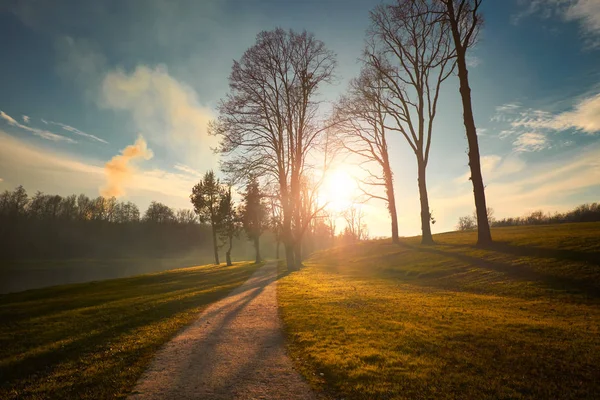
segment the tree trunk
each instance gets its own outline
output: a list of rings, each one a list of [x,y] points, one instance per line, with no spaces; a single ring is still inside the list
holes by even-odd
[[[215,261],[215,265],[219,265],[220,264],[218,251],[217,234],[215,225],[213,223],[212,228],[213,245]]]
[[[279,239],[280,238],[277,238],[276,243],[276,259],[278,260],[280,257],[280,243],[281,243]]]
[[[464,122],[469,148],[469,163],[473,188],[476,209],[478,230],[478,238],[477,245],[481,246],[491,244],[492,240],[489,223],[487,216],[487,209],[485,195],[485,189],[482,176],[480,162],[480,157],[476,127],[474,120],[471,98],[471,90],[469,86],[468,76],[468,72],[466,64],[466,55],[464,51],[457,51],[458,74],[460,83],[460,93],[462,98]]]
[[[226,253],[226,260],[227,266],[232,266],[231,253],[233,241],[233,237],[231,235],[229,238],[229,247]]]
[[[422,160],[418,160],[418,182],[420,198],[421,208],[422,239],[420,244],[429,245],[434,244],[432,236],[430,224],[431,218],[429,206],[427,189],[426,184],[426,170],[424,162]]]
[[[254,238],[255,256],[255,261],[256,263],[260,263],[262,261],[260,253],[260,247],[259,236],[257,236]]]
[[[385,170],[384,174],[386,182],[386,189],[388,201],[388,209],[390,214],[391,220],[392,242],[395,244],[399,243],[398,225],[396,205],[395,202],[395,195],[394,190],[391,170]],[[386,168],[389,169],[389,166]]]
[[[300,240],[296,240],[294,244],[294,251],[295,269],[298,270],[302,267],[302,243]]]
[[[294,254],[294,247],[292,243],[288,242],[284,244],[286,256],[286,263],[288,271],[291,271],[296,269],[295,259]]]

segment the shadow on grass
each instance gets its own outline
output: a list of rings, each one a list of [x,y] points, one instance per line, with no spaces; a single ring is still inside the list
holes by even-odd
[[[600,298],[600,288],[597,283],[566,276],[559,276],[533,269],[528,265],[499,262],[452,251],[441,250],[440,247],[478,249],[477,247],[465,245],[439,244],[435,247],[425,246],[419,246],[402,243],[401,246],[414,250],[442,256],[454,259],[469,265],[502,273],[513,279],[524,281],[539,282],[548,288],[554,290],[567,292],[573,294],[579,293],[591,298]],[[487,249],[522,257],[551,258],[559,261],[566,260],[581,262],[589,262],[598,266],[597,253],[586,253],[567,250],[554,250],[522,246],[515,246],[504,243],[496,243],[485,248]]]
[[[194,320],[204,307],[224,297],[246,280],[258,266],[249,264],[234,268],[216,267],[196,268],[115,280],[42,289],[0,296],[0,318],[2,322],[0,329],[0,398],[74,398],[104,398],[113,397],[133,385],[154,352],[182,328]],[[266,282],[258,280],[251,285],[245,286],[242,291],[246,303],[259,293]]]

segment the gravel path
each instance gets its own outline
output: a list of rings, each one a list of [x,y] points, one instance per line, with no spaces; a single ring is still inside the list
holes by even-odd
[[[226,298],[208,307],[194,323],[179,334],[162,349],[158,353],[148,369],[137,383],[129,399],[133,400],[150,399],[162,400],[205,399],[287,399],[316,400],[308,385],[292,367],[292,363],[286,354],[276,295],[276,284],[277,268],[275,263],[269,263],[255,272],[243,285],[236,289]]]

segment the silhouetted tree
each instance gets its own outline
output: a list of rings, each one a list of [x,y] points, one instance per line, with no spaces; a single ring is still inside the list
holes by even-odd
[[[463,110],[463,115],[469,149],[469,164],[471,173],[477,217],[478,235],[478,245],[486,245],[492,243],[490,227],[486,213],[487,208],[485,194],[485,188],[480,163],[480,155],[476,127],[474,119],[467,65],[467,52],[475,43],[483,20],[479,10],[482,0],[439,0],[443,5],[441,12],[441,26],[449,25],[455,49]]]
[[[383,200],[387,205],[390,215],[391,221],[392,243],[398,243],[398,225],[392,172],[389,158],[388,149],[386,122],[387,114],[386,109],[391,108],[390,100],[379,72],[372,68],[366,67],[361,72],[359,78],[352,80],[347,95],[341,98],[336,107],[334,117],[337,135],[340,145],[346,150],[362,159],[360,165],[367,174],[367,178],[360,180],[361,184],[371,186],[372,188],[367,190],[361,185],[359,187],[366,199],[376,199]],[[385,192],[383,196],[373,191],[373,187],[379,187],[384,188]],[[381,173],[375,173],[369,168],[373,164],[381,169]]]
[[[447,24],[436,23],[436,3],[429,0],[398,0],[392,5],[380,5],[371,12],[371,27],[369,31],[369,42],[365,51],[365,64],[376,72],[391,101],[381,103],[392,124],[386,123],[386,130],[398,132],[404,137],[417,157],[418,181],[421,209],[422,244],[433,244],[430,224],[431,218],[426,182],[426,168],[428,163],[432,132],[441,85],[451,74],[455,67],[452,39]]]
[[[241,217],[244,229],[248,237],[253,243],[255,250],[255,260],[257,264],[262,261],[260,251],[260,237],[268,227],[268,217],[267,208],[264,202],[262,194],[257,180],[253,178],[247,184],[246,191],[243,195],[243,201],[241,209]]]
[[[213,241],[214,255],[216,265],[220,264],[219,260],[217,235],[220,223],[220,217],[219,208],[224,192],[223,188],[219,180],[212,170],[206,173],[201,181],[192,188],[192,193],[190,197],[192,203],[195,211],[198,215],[200,222],[207,222],[211,225]]]
[[[304,232],[300,224],[293,225],[299,218],[299,203],[303,175],[316,155],[313,151],[320,146],[325,128],[320,126],[319,121],[317,94],[322,85],[332,80],[335,63],[335,55],[310,33],[277,29],[258,33],[255,44],[246,51],[240,60],[234,62],[229,79],[230,94],[218,105],[219,117],[210,124],[210,133],[220,136],[220,151],[229,156],[223,164],[223,171],[236,177],[254,175],[278,185],[279,200],[282,210],[282,238],[285,245],[288,267],[293,268],[300,265],[302,259],[294,251]]]
[[[152,201],[149,206],[144,215],[143,220],[147,222],[158,223],[168,223],[176,221],[175,213],[171,208],[161,203],[154,201]]]
[[[458,231],[463,231],[472,230],[476,229],[477,225],[476,223],[476,219],[471,216],[462,216],[464,217],[459,217],[459,220],[457,225],[456,228]]]
[[[197,216],[195,215],[193,210],[187,209],[180,209],[176,211],[176,218],[179,224],[193,224],[197,222]]]
[[[228,267],[232,265],[231,253],[233,246],[233,241],[234,237],[237,237],[240,229],[239,216],[232,198],[231,189],[230,185],[227,190],[222,193],[220,200],[218,212],[219,214],[219,235],[223,245],[227,244],[228,246],[226,253],[226,261]]]
[[[343,236],[347,239],[356,240],[366,240],[367,236],[368,236],[366,223],[364,222],[365,214],[363,210],[353,204],[352,206],[346,209],[342,212],[342,216],[346,222],[346,225]]]

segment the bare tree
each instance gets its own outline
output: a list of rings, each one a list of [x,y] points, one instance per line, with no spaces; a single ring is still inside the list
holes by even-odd
[[[437,2],[430,0],[398,0],[392,5],[380,5],[371,12],[371,27],[368,34],[369,42],[365,51],[365,61],[368,67],[374,69],[380,76],[384,89],[389,92],[388,101],[381,103],[391,122],[386,124],[386,130],[401,133],[416,155],[418,170],[418,181],[421,209],[422,244],[433,244],[430,224],[431,218],[426,182],[426,169],[429,159],[431,139],[441,85],[452,73],[455,66],[452,39],[447,24],[436,23],[438,16],[433,12],[437,6]]]
[[[373,199],[378,199],[383,201],[387,204],[391,219],[392,243],[398,243],[398,224],[392,171],[389,160],[386,123],[387,111],[391,106],[389,97],[389,91],[385,91],[385,85],[379,72],[373,68],[367,67],[361,71],[359,78],[352,80],[347,95],[341,98],[336,107],[334,117],[338,141],[336,142],[351,154],[358,156],[362,161],[360,165],[367,175],[365,179],[359,180],[359,188],[366,200]],[[374,187],[380,187],[384,189],[385,195],[378,194],[371,189],[365,189],[364,185]],[[381,174],[375,173],[370,168],[374,164],[381,169]]]
[[[221,166],[225,173],[238,177],[252,174],[277,184],[283,218],[282,237],[285,247],[288,266],[292,268],[300,265],[301,258],[293,252],[302,239],[303,229],[293,229],[293,221],[298,221],[300,211],[299,202],[303,176],[310,166],[312,152],[321,145],[326,129],[319,124],[317,92],[322,85],[331,82],[335,65],[335,56],[323,43],[307,32],[298,33],[281,29],[259,33],[255,44],[247,50],[239,61],[235,61],[229,79],[230,94],[218,105],[219,116],[209,127],[211,133],[220,137],[219,151],[228,156]]]
[[[346,222],[345,234],[354,240],[366,240],[368,233],[366,223],[364,222],[365,214],[363,210],[359,208],[354,205],[353,205],[342,212],[342,216]]]
[[[455,49],[463,110],[463,115],[469,149],[469,162],[476,209],[478,233],[477,245],[487,245],[492,243],[490,227],[486,213],[487,209],[483,179],[480,163],[480,155],[476,127],[474,119],[466,58],[468,49],[475,44],[483,19],[479,12],[479,8],[483,0],[439,0],[443,5],[441,12],[441,25],[449,25]]]

